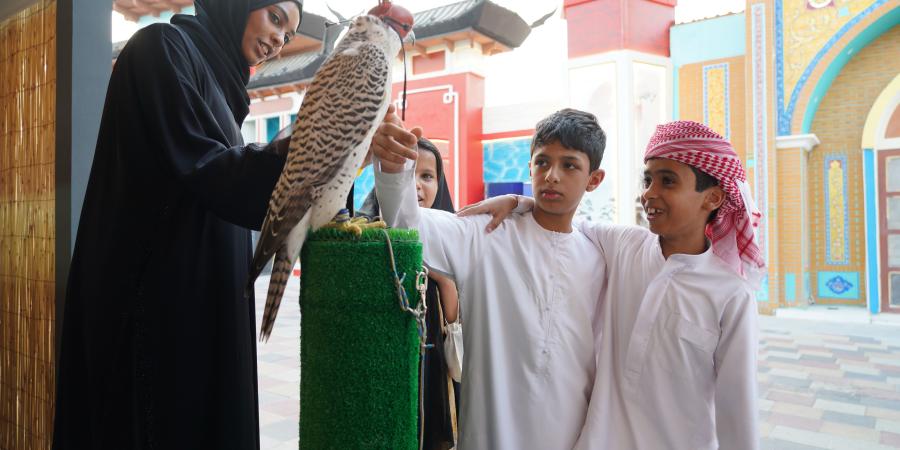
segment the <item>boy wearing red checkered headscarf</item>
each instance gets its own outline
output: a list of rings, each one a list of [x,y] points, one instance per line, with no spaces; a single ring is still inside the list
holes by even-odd
[[[758,449],[756,391],[756,361],[757,345],[755,288],[766,267],[752,231],[762,217],[753,202],[741,162],[729,142],[701,123],[680,121],[658,126],[645,154],[643,202],[650,228],[581,222],[578,226],[598,247],[606,262],[607,284],[595,324],[597,370],[587,419],[576,449]],[[489,200],[474,212],[492,212],[497,219],[512,208],[513,200]],[[517,211],[528,209],[532,200],[519,197]]]
[[[650,189],[651,166],[670,166],[669,161],[688,166],[697,179],[695,190],[701,197],[716,201],[714,214],[701,229],[711,245],[712,251],[741,276],[753,280],[761,273],[766,264],[755,241],[754,229],[762,217],[752,198],[741,161],[730,143],[705,125],[690,121],[677,121],[658,127],[650,141],[644,157],[649,169],[645,174],[645,186],[647,190],[642,197],[651,230],[660,235],[663,242],[667,239],[658,229],[666,218],[665,211],[657,211],[647,194],[653,194]],[[719,188],[712,191],[706,190],[714,186]],[[707,207],[702,202],[696,206]]]

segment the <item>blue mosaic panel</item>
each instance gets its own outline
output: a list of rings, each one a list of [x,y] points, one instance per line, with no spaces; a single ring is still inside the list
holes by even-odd
[[[765,275],[760,284],[760,288],[756,292],[756,300],[759,302],[769,302],[769,280],[768,275]]]
[[[353,193],[354,197],[354,209],[358,210],[362,205],[365,199],[371,190],[374,189],[374,174],[372,166],[368,165],[363,171],[355,180]]]
[[[796,275],[792,273],[786,273],[784,279],[785,301],[790,302],[796,301]]]
[[[859,286],[860,284],[858,272],[818,272],[817,276],[818,298],[858,300],[860,298],[859,293]]]
[[[483,175],[485,183],[508,182],[530,182],[528,167],[530,156],[531,137],[511,140],[488,141],[483,144]]]

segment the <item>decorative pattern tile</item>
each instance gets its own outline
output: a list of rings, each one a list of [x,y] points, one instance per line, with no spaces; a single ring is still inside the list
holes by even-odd
[[[763,256],[768,257],[768,235],[767,231],[768,221],[768,196],[768,133],[769,125],[767,100],[768,96],[767,76],[768,52],[766,30],[766,3],[753,3],[751,7],[751,37],[752,59],[751,65],[752,99],[752,122],[753,126],[752,149],[752,155],[749,159],[754,160],[752,184],[755,188],[754,196],[759,210],[764,212],[763,217],[757,229],[757,243]],[[757,301],[768,301],[768,289],[759,289]],[[776,7],[780,4],[780,0],[776,0]],[[776,8],[776,17],[778,12]]]
[[[839,299],[856,300],[860,298],[859,292],[859,273],[855,272],[827,272],[823,271],[817,273],[818,285],[817,293],[819,298]]]
[[[832,7],[811,10],[798,1],[775,0],[776,97],[778,118],[778,135],[791,135],[791,121],[801,92],[819,63],[838,41],[850,32],[854,26],[874,11],[885,4],[888,0],[842,0],[840,8]],[[787,90],[792,92],[785,105]]]
[[[825,199],[826,225],[826,263],[832,265],[849,265],[849,214],[847,201],[848,197],[847,164],[847,156],[843,154],[825,155],[824,161]]]
[[[729,80],[729,64],[724,63],[720,64],[708,65],[703,67],[703,107],[704,123],[728,140],[730,139],[730,103]]]

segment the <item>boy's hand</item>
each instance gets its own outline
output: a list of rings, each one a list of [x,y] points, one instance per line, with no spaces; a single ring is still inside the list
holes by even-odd
[[[422,135],[422,129],[418,127],[408,130],[404,128],[402,122],[396,113],[395,107],[390,105],[383,122],[378,128],[373,138],[370,149],[379,160],[381,171],[388,173],[401,172],[407,160],[416,160],[418,155],[417,150],[417,141]]]
[[[533,200],[528,198],[514,195],[504,195],[481,201],[463,208],[456,214],[461,217],[482,214],[488,214],[492,216],[492,220],[486,225],[485,231],[489,233],[498,227],[506,217],[516,209],[520,200],[523,202],[531,202],[530,205],[533,209]]]

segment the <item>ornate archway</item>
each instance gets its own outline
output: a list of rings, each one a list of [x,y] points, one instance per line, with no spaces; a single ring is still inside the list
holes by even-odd
[[[883,312],[900,313],[900,75],[897,75],[879,95],[868,114],[861,143],[864,155],[866,219],[867,270],[869,307],[872,313]]]

